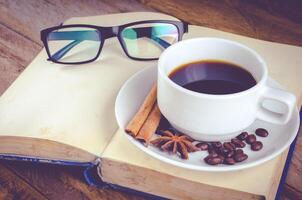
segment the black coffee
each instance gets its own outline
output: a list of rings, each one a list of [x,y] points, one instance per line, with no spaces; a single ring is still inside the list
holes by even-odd
[[[185,64],[175,69],[169,76],[172,81],[181,86],[189,90],[201,93],[210,94],[222,95],[223,94],[230,94],[240,92],[248,89],[256,85],[256,81],[251,73],[241,67],[234,64],[216,60],[206,60],[197,62]]]

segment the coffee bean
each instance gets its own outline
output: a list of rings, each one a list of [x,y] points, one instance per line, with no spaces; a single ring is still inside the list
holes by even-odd
[[[216,142],[211,142],[211,144],[214,148],[218,149],[218,148],[222,147],[222,143],[218,141]]]
[[[209,154],[216,153],[216,151],[212,146],[208,146],[208,152]]]
[[[245,140],[248,135],[248,133],[247,132],[243,132],[237,136],[235,137],[240,140]]]
[[[211,146],[209,146],[208,149],[209,156],[210,154],[213,158],[214,157],[218,156],[218,154],[215,149]]]
[[[248,157],[248,155],[243,153],[241,154],[235,154],[234,156],[234,160],[237,162],[241,162],[247,159]]]
[[[204,158],[204,161],[208,162],[207,161],[208,159],[213,158],[218,156],[218,154],[213,156],[214,155],[210,154]]]
[[[245,152],[241,149],[236,149],[235,152],[235,154],[243,154]]]
[[[249,134],[251,135],[248,135],[246,139],[245,138],[246,143],[251,144],[256,141],[256,136],[253,134]]]
[[[231,139],[231,141],[236,147],[241,148],[243,148],[247,145],[245,143],[240,140],[236,138],[232,138],[234,139]]]
[[[200,148],[200,150],[205,151],[203,150],[208,150],[209,146],[207,142],[201,142],[197,144],[196,143],[196,147]]]
[[[221,152],[223,151],[223,147],[219,147],[221,148],[215,149],[215,150],[217,154],[223,154]]]
[[[226,158],[228,158],[232,157],[235,153],[235,151],[233,150],[231,151],[229,151],[225,154],[224,154]]]
[[[204,160],[205,162],[209,161],[207,160],[213,157],[209,155],[205,157]]]
[[[223,155],[219,154],[218,156],[221,160],[221,164],[220,162],[221,165],[224,161],[225,157]]]
[[[267,137],[269,133],[268,132],[266,129],[262,128],[258,128],[258,130],[257,128],[255,132],[257,136],[263,137]]]
[[[229,151],[229,150],[223,147],[222,146],[219,150],[219,153],[223,155],[226,155]]]
[[[231,140],[231,142],[227,142],[221,143],[220,141],[210,142],[199,142],[199,143],[195,145],[202,150],[207,150],[209,154],[208,156],[204,158],[204,160],[207,164],[212,165],[224,164],[229,165],[233,165],[237,162],[241,162],[247,159],[248,159],[248,155],[244,153],[243,149],[236,149],[239,148],[244,148],[246,145],[246,143],[251,145],[251,149],[254,151],[258,151],[262,149],[264,147],[263,146],[262,142],[256,140],[256,135],[260,136],[261,137],[267,137],[268,135],[267,129],[259,128],[254,132],[257,134],[248,134],[247,132],[243,132]]]
[[[206,160],[206,163],[210,165],[217,165],[222,163],[222,162],[221,158],[217,157],[213,157],[215,158],[210,158]]]
[[[258,141],[256,141],[251,144],[251,149],[254,151],[258,151],[262,149],[263,147],[263,146],[262,142]]]
[[[235,145],[230,142],[224,142],[223,144],[224,148],[228,149],[230,151],[235,150]]]
[[[219,153],[213,152],[208,154],[212,157],[217,157],[219,155],[217,154]]]
[[[232,143],[230,141],[230,144],[235,151],[236,147],[236,146]]]
[[[234,165],[236,163],[234,159],[232,158],[225,158],[224,160],[224,164],[230,165]]]

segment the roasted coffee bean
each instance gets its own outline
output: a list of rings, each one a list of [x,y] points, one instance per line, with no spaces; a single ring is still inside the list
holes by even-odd
[[[256,141],[251,144],[251,149],[254,151],[258,151],[262,149],[263,147],[263,146],[262,142],[258,141]]]
[[[218,148],[215,148],[215,150],[218,154],[222,154],[223,155],[225,151],[226,153],[227,149],[226,149],[222,146]]]
[[[215,157],[218,156],[216,149],[215,149],[210,145],[209,144],[208,151],[209,155],[211,155]]]
[[[209,146],[207,142],[201,142],[197,144],[196,143],[196,147],[200,148],[200,150],[205,151],[203,150],[208,150]]]
[[[219,153],[223,155],[226,155],[229,151],[229,150],[223,147],[222,146],[219,150]]]
[[[238,139],[243,141],[244,140],[245,140],[248,135],[248,133],[247,132],[243,132],[237,136],[235,137]]]
[[[217,157],[219,155],[217,154],[210,154],[203,159],[207,162],[208,159]]]
[[[217,165],[222,163],[222,161],[220,157],[213,157],[215,158],[210,158],[206,160],[206,163],[210,165]]]
[[[223,144],[224,148],[228,149],[229,151],[234,150],[235,150],[236,146],[235,148],[235,145],[230,142],[224,142]]]
[[[222,147],[222,143],[218,141],[216,142],[211,142],[211,144],[214,148],[218,149],[218,148]]]
[[[210,155],[209,155],[205,157],[204,160],[206,162],[209,160],[207,159],[214,158]]]
[[[224,155],[220,154],[218,154],[218,156],[221,160],[221,165],[223,163],[225,158]]]
[[[208,152],[209,154],[216,153],[216,151],[213,147],[209,145],[208,148]]]
[[[262,128],[258,128],[258,130],[257,128],[255,132],[257,136],[263,137],[267,137],[269,133],[268,132],[266,129]]]
[[[230,165],[234,165],[236,163],[234,159],[232,158],[225,158],[224,160],[224,164]]]
[[[236,149],[235,152],[235,154],[243,154],[245,152],[241,149]]]
[[[231,141],[236,147],[240,148],[244,148],[246,145],[244,142],[236,138],[232,138],[234,139],[231,139]]]
[[[208,154],[210,155],[209,156],[213,157],[217,157],[218,155],[218,153],[216,152],[212,152]]]
[[[207,155],[204,159],[205,161],[209,159],[210,158],[218,157],[218,154],[215,153]]]
[[[253,134],[249,134],[251,135],[248,135],[246,139],[245,138],[246,143],[251,144],[256,141],[256,136]]]
[[[241,162],[247,159],[248,157],[248,155],[243,153],[241,154],[235,154],[234,156],[234,160],[237,162]]]
[[[232,148],[236,149],[236,146],[232,143],[230,141],[230,146],[231,144]]]
[[[224,154],[226,158],[228,158],[232,157],[235,153],[235,151],[233,150],[231,151],[229,151],[225,154]]]

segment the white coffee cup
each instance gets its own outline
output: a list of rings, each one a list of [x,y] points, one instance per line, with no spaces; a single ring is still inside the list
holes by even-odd
[[[157,99],[160,110],[170,123],[174,127],[180,131],[187,134],[195,139],[202,140],[216,140],[229,138],[239,131],[243,130],[253,123],[257,119],[278,124],[284,124],[288,122],[295,107],[296,99],[294,95],[285,91],[269,87],[267,84],[268,76],[267,66],[263,59],[253,50],[239,43],[225,39],[213,38],[196,38],[179,42],[171,46],[164,51],[160,57],[158,63],[158,93]],[[183,88],[172,81],[168,76],[174,69],[180,66],[191,62],[210,59],[211,60],[219,60],[233,63],[242,67],[251,73],[257,82],[257,84],[249,89],[237,93],[222,95],[216,95],[199,93]],[[280,102],[286,106],[286,112],[283,114],[273,112],[264,107],[262,104],[265,99],[268,99]]]

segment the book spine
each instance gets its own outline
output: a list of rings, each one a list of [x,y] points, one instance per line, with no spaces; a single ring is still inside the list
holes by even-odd
[[[29,162],[40,163],[45,163],[57,165],[72,166],[81,167],[85,168],[83,174],[87,183],[94,186],[101,187],[105,187],[109,184],[105,184],[101,179],[96,172],[97,172],[97,167],[99,163],[100,160],[98,158],[96,161],[92,162],[75,162],[63,160],[57,160],[41,158],[36,157],[24,156],[8,154],[0,154],[0,159],[6,160],[17,161]]]
[[[109,187],[109,184],[103,182],[102,177],[99,170],[99,166],[101,162],[101,159],[99,159],[98,158],[97,163],[98,164],[89,166],[84,170],[84,174],[83,172],[86,181],[89,185],[94,186],[100,188],[104,188]]]

